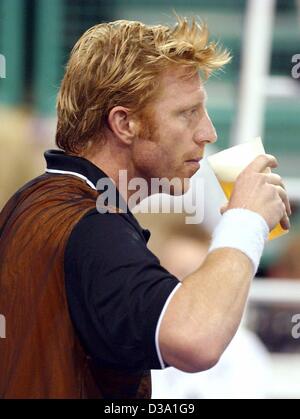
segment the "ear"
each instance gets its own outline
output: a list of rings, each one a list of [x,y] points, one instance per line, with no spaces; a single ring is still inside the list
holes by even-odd
[[[108,123],[110,128],[119,140],[128,145],[132,143],[137,134],[137,124],[135,119],[131,113],[130,113],[129,109],[122,106],[117,106],[112,108],[108,116]]]

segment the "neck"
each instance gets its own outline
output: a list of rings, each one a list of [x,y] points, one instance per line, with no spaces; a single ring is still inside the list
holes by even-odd
[[[115,184],[120,194],[130,210],[133,208],[148,196],[148,188],[141,188],[135,184],[135,185],[130,181],[139,176],[135,171],[130,152],[130,150],[119,147],[119,149],[107,145],[101,148],[101,150],[93,151],[93,153],[87,153],[84,157],[90,161],[107,175]],[[133,196],[134,194],[138,195]]]

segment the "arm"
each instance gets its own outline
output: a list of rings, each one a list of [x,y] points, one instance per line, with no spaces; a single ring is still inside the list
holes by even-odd
[[[215,250],[209,254],[201,268],[185,279],[180,287],[173,297],[165,313],[160,330],[160,346],[163,359],[169,364],[187,372],[196,372],[211,368],[216,363],[237,330],[244,308],[253,274],[253,266],[248,257],[238,250],[229,248]]]
[[[213,251],[209,254],[204,263],[196,272],[186,278],[169,303],[162,320],[159,335],[159,341],[162,357],[168,364],[189,372],[196,372],[210,368],[216,363],[235,333],[240,322],[246,302],[249,289],[254,274],[252,261],[240,250],[228,247]],[[236,183],[235,189],[228,205],[228,209],[237,208],[245,208],[257,213],[263,217],[270,230],[281,220],[284,227],[288,229],[288,221],[287,214],[291,214],[286,194],[283,188],[281,178],[277,175],[260,173],[267,167],[276,165],[275,159],[268,156],[260,156],[245,170]],[[257,231],[258,235],[263,233]]]

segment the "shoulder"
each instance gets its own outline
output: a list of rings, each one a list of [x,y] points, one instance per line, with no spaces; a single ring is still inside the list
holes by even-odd
[[[125,213],[110,212],[104,213],[99,213],[95,208],[86,214],[82,218],[76,225],[70,235],[76,235],[92,237],[101,235],[102,238],[111,239],[122,236],[135,237],[138,239],[143,239],[143,229],[139,225],[136,219],[132,215]]]
[[[137,221],[131,214],[121,213],[109,213],[101,214],[95,209],[90,211],[76,224],[71,233],[67,244],[65,256],[67,260],[73,259],[80,260],[84,257],[86,259],[102,256],[109,260],[116,255],[120,258],[127,260],[132,257],[145,257],[149,258],[151,253],[147,247],[147,237],[144,230],[140,227]]]

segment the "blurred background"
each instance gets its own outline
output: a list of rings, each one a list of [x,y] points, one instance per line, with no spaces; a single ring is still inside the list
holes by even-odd
[[[224,70],[213,75],[207,83],[208,110],[218,132],[218,143],[208,153],[234,145],[261,135],[267,152],[276,156],[280,164],[278,171],[284,178],[291,199],[293,211],[291,233],[268,243],[250,295],[247,311],[242,326],[217,367],[204,374],[184,374],[172,369],[153,373],[153,397],[202,398],[227,397],[300,398],[300,155],[300,0],[292,0],[58,0],[0,0],[0,210],[11,195],[28,180],[44,171],[43,151],[53,147],[56,124],[55,101],[57,92],[71,48],[85,30],[97,23],[119,19],[139,20],[153,25],[175,22],[173,11],[188,17],[198,16],[207,22],[213,39],[217,40],[231,51],[234,59]],[[167,268],[181,278],[197,268],[206,254],[212,229],[216,221],[218,210],[210,198],[217,195],[220,202],[225,198],[215,182],[206,193],[204,221],[199,227],[186,225],[183,214],[136,214],[142,225],[152,231],[149,246]]]

